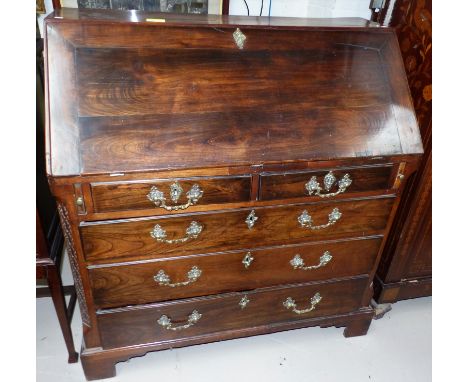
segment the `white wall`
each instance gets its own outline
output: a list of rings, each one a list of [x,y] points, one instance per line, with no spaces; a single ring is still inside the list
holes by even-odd
[[[371,12],[369,8],[370,0],[269,0],[264,0],[263,13],[261,15],[268,16],[270,1],[271,1],[271,16],[302,17],[361,17],[366,19],[370,18]],[[247,11],[243,0],[230,0],[230,15],[247,15]],[[249,7],[251,16],[258,16],[260,12],[261,0],[246,0]]]

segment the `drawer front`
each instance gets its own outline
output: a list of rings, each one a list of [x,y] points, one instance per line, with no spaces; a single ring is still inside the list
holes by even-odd
[[[169,179],[124,183],[119,182],[91,184],[95,212],[103,212],[146,209],[177,210],[185,209],[190,210],[191,205],[204,205],[224,203],[244,202],[250,200],[251,176],[242,176],[240,177],[225,177],[178,179]]]
[[[173,340],[224,331],[250,328],[317,317],[347,313],[358,309],[368,281],[368,277],[338,282],[312,283],[259,290],[243,293],[234,293],[151,305],[120,309],[98,314],[98,320],[103,348],[110,348]],[[297,313],[302,310],[311,310],[307,312]],[[290,304],[294,299],[295,307]],[[198,317],[194,311],[202,315]],[[178,330],[171,330],[181,326]],[[167,316],[166,320],[160,317]],[[172,329],[168,325],[168,320]]]
[[[309,196],[314,199],[325,198],[332,198],[336,196],[356,193],[373,192],[377,191],[382,192],[391,188],[395,179],[397,165],[390,164],[383,166],[370,166],[357,168],[322,170],[318,171],[270,174],[265,174],[261,175],[260,200],[272,200],[303,197]]]
[[[283,284],[312,281],[366,274],[372,269],[381,243],[381,238],[373,238],[329,243],[311,244],[258,250],[240,251],[229,253],[187,257],[129,265],[109,266],[89,269],[95,303],[98,308],[106,308],[146,303],[252,289]],[[201,272],[193,272],[194,267]]]
[[[383,233],[394,201],[393,197],[325,203],[291,205],[276,207],[265,207],[250,209],[181,215],[176,215],[154,218],[131,219],[123,221],[88,223],[81,227],[82,240],[84,245],[86,259],[90,262],[104,262],[135,259],[156,258],[181,255],[208,253],[246,248],[252,248],[253,243],[258,247],[299,243],[304,241],[331,240],[356,236],[369,236]],[[310,225],[319,229],[311,229],[299,223],[299,217],[304,215],[305,210],[313,220]],[[336,207],[342,215],[334,224],[330,224],[330,216]],[[249,229],[247,222],[249,217],[253,217],[253,210],[257,219]]]

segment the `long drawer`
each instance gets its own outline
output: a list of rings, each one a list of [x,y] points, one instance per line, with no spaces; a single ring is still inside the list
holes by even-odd
[[[312,283],[271,288],[243,293],[233,293],[150,305],[116,309],[97,313],[103,348],[109,348],[167,341],[232,330],[250,328],[317,317],[327,316],[351,312],[358,309],[368,281],[366,277],[336,282]]]
[[[252,242],[258,247],[291,244],[307,241],[329,240],[357,236],[369,236],[383,233],[394,201],[393,197],[340,201],[324,203],[301,204],[214,212],[112,221],[84,223],[80,228],[87,261],[92,263],[163,257],[216,252],[246,248],[252,248]]]
[[[95,304],[99,308],[105,308],[147,303],[159,301],[251,289],[282,284],[295,283],[366,274],[372,269],[381,243],[381,237],[336,242],[288,246],[257,250],[239,251],[228,253],[189,256],[141,263],[93,267],[89,271]]]

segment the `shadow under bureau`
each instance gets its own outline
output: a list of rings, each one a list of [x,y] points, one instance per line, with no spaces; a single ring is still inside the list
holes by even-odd
[[[47,116],[47,161],[49,182],[57,201],[77,291],[83,325],[82,365],[89,380],[114,376],[116,363],[152,351],[310,326],[345,326],[345,336],[366,335],[373,313],[370,304],[373,277],[407,177],[416,170],[423,150],[394,31],[360,19],[298,19],[165,15],[151,13],[68,9],[62,8],[46,18]]]

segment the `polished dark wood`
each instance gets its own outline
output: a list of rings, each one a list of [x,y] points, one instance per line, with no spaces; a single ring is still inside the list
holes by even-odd
[[[90,268],[89,272],[96,306],[102,308],[139,304],[242,290],[250,290],[261,287],[320,280],[366,274],[370,272],[375,262],[382,240],[376,237],[327,243],[286,246],[268,249],[252,249],[248,251],[234,251],[226,253],[180,257],[166,260],[104,265]],[[175,287],[160,285],[153,279],[160,269],[170,276],[172,283],[187,281],[187,272],[195,265],[203,272],[198,280],[188,285]],[[304,259],[305,266],[316,266],[320,264],[320,257],[328,250],[332,256],[332,260],[323,267],[309,270],[296,269],[289,263],[297,253]],[[248,252],[254,258],[247,268],[242,262]]]
[[[186,337],[193,337],[223,331],[250,328],[267,324],[272,325],[286,321],[294,321],[313,317],[335,315],[358,309],[360,305],[360,297],[367,284],[367,277],[358,279],[338,282],[315,283],[275,288],[258,289],[254,291],[176,301],[132,308],[123,308],[106,311],[99,314],[98,319],[103,341],[103,349],[165,341],[169,341]],[[173,320],[174,325],[186,325],[187,317],[196,309],[202,316],[199,322],[182,332],[168,330],[160,326],[156,321],[164,314]],[[285,308],[283,304],[287,297],[291,297],[297,302],[297,309],[308,309],[311,305],[310,299],[318,292],[323,297],[315,309],[308,313],[298,314]],[[244,309],[239,306],[239,302],[245,295],[250,301]]]
[[[401,281],[392,283],[390,282],[383,282],[376,274],[374,284],[374,293],[378,298],[378,304],[390,304],[402,300],[421,297],[424,297],[432,295],[432,277],[426,277],[406,279]]]
[[[345,193],[350,194],[374,191],[382,192],[392,188],[395,181],[395,165],[390,164],[384,167],[376,166],[369,166],[361,168],[334,168],[311,172],[296,172],[290,173],[284,172],[273,174],[265,174],[261,176],[261,191],[260,200],[267,200],[284,199],[298,197],[302,197],[309,194],[305,186],[312,176],[316,176],[323,188],[323,178],[330,170],[337,179],[342,179],[344,175],[348,174],[352,180],[351,185],[346,189]],[[338,187],[336,184],[330,191],[322,190],[323,194],[338,192]],[[320,200],[320,196],[315,196],[314,199]]]
[[[49,182],[57,200],[67,242],[82,315],[84,342],[80,357],[88,380],[115,376],[115,363],[153,351],[310,326],[345,326],[345,336],[365,335],[373,315],[370,305],[374,275],[405,186],[419,165],[422,147],[395,32],[358,18],[334,20],[170,15],[139,12],[122,12],[60,9],[47,18],[47,159]],[[178,180],[186,190],[195,181],[203,182],[206,192],[198,204],[181,211],[167,211],[148,202],[147,195],[152,183],[167,193],[169,184]],[[348,191],[328,198],[305,195],[304,184],[314,173],[320,178],[332,169],[340,177],[348,171],[354,180]],[[166,230],[168,239],[183,238],[191,221],[204,225],[199,236],[178,244],[160,243],[149,235],[156,223]],[[164,287],[155,283],[153,276],[162,268],[175,282],[183,280],[194,264],[203,270],[199,280],[183,287]],[[156,324],[161,314],[167,314],[180,325],[195,308],[203,314],[200,323],[179,331],[169,331]],[[334,224],[314,231],[300,226],[297,218],[306,208],[316,225],[325,225],[333,208],[339,208],[343,216]],[[308,265],[316,264],[325,249],[335,256],[327,266],[308,271],[291,268],[290,259],[299,253]],[[300,316],[282,305],[289,292],[303,310],[318,290],[323,296],[317,308]],[[238,27],[247,37],[242,50],[236,45],[232,34]],[[255,259],[248,269],[241,263],[248,250]],[[251,211],[259,218],[250,230],[245,221]],[[243,310],[238,303],[245,294],[251,302]],[[165,22],[150,21],[163,17]]]
[[[380,303],[390,303],[405,299],[432,295],[432,157],[432,151],[430,150],[425,157],[423,169],[418,178],[414,179],[415,186],[414,193],[408,195],[404,205],[406,209],[401,211],[399,218],[392,232],[392,240],[386,248],[383,258],[378,270],[375,282],[375,291],[376,301]],[[406,220],[402,220],[402,213],[407,211]],[[399,237],[395,236],[400,233]]]
[[[304,319],[297,321],[285,321],[281,323],[258,326],[253,328],[249,328],[213,333],[201,336],[186,338],[179,338],[170,342],[170,349],[231,339],[257,335],[268,334],[288,330],[316,326],[325,328],[330,326],[345,327],[348,337],[358,336],[366,334],[362,329],[372,321],[374,313],[373,309],[364,307],[350,313],[324,317],[319,317]],[[141,344],[137,346],[121,348],[116,348],[96,351],[95,349],[82,349],[81,356],[81,361],[87,380],[92,380],[112,377],[116,375],[115,362],[123,362],[133,357],[142,356],[152,351],[167,349],[168,342],[156,342],[149,344]]]
[[[153,219],[130,219],[121,221],[82,223],[80,230],[87,261],[91,263],[97,263],[133,260],[214,252],[255,246],[280,245],[285,242],[294,243],[359,236],[369,236],[383,233],[394,201],[393,196],[366,200],[345,201],[257,208],[254,210],[258,220],[250,230],[245,221],[252,209],[230,210],[225,212],[205,213],[169,216]],[[166,244],[151,237],[150,232],[157,223],[166,231],[168,240],[186,237],[186,230],[193,220],[205,227],[199,236],[182,243]],[[343,215],[333,226],[319,230],[311,230],[299,224],[298,218],[305,209],[312,217],[315,225],[328,224],[330,214],[336,206]]]
[[[251,176],[245,176],[243,177],[214,177],[206,178],[200,177],[188,179],[154,180],[148,180],[144,182],[123,183],[119,182],[99,183],[91,184],[91,192],[93,196],[94,211],[99,212],[117,211],[124,210],[155,209],[155,204],[148,199],[147,195],[149,194],[151,187],[155,186],[164,193],[167,200],[166,202],[168,206],[175,206],[179,204],[183,204],[187,202],[185,194],[194,184],[198,185],[203,192],[202,196],[196,203],[196,205],[202,205],[241,202],[250,200],[250,188]],[[170,186],[176,181],[181,186],[184,191],[177,204],[170,200]]]
[[[51,293],[49,289],[50,288],[41,288],[37,287],[36,290],[36,298],[49,297],[51,297]],[[66,297],[66,295],[71,295],[75,294],[76,296],[76,291],[74,286],[72,285],[65,285],[67,286],[63,286],[63,293]],[[68,311],[71,309],[69,308],[66,310]],[[45,268],[39,268],[43,270]],[[46,276],[42,277],[45,278],[45,277]]]
[[[344,336],[347,337],[351,337],[365,335],[367,334],[371,321],[372,320],[355,320],[346,327],[344,331]]]
[[[422,137],[425,152],[420,169],[411,179],[382,257],[375,281],[375,299],[380,303],[389,303],[404,299],[432,295],[432,5],[430,1],[397,0],[389,24],[395,28],[404,60],[410,88]]]
[[[393,107],[395,102],[411,110],[411,100],[406,92],[396,91],[404,71],[392,30],[357,27],[336,31],[332,22],[326,28],[310,28],[306,31],[280,26],[287,20],[268,21],[269,28],[262,27],[263,18],[246,18],[250,22],[257,20],[252,27],[241,17],[208,16],[214,21],[206,24],[206,16],[177,17],[164,23],[129,23],[120,12],[103,14],[99,25],[94,19],[101,14],[82,10],[60,9],[46,19],[48,47],[60,53],[61,60],[49,60],[49,82],[63,82],[60,88],[52,85],[50,97],[50,144],[54,155],[49,163],[51,175],[69,175],[231,165],[293,161],[409,154],[423,152],[413,113],[405,113]],[[237,26],[243,27],[247,38],[246,46],[240,51],[231,36]],[[68,129],[55,128],[55,120],[70,124]],[[113,34],[107,34],[106,23],[112,23]],[[73,21],[77,17],[81,24],[78,32]],[[309,21],[303,26],[314,25],[315,21]]]

